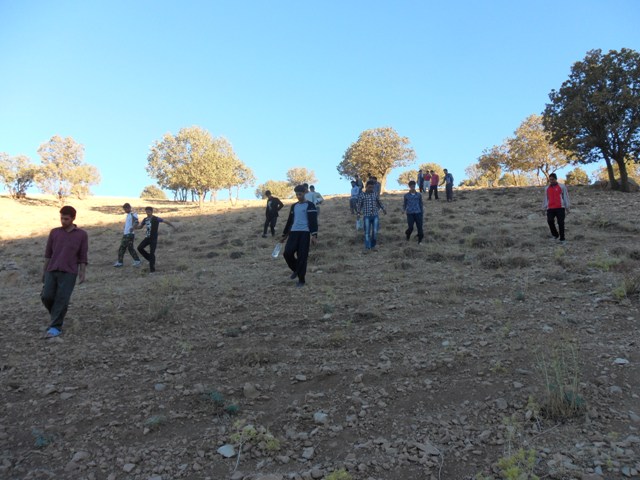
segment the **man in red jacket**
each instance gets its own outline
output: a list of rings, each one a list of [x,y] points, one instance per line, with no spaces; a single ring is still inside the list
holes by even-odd
[[[545,194],[543,208],[546,212],[547,216],[547,220],[552,237],[559,240],[561,242],[565,242],[565,229],[564,227],[565,215],[569,213],[570,204],[567,187],[563,184],[559,184],[555,173],[549,174],[549,185],[545,190]],[[558,227],[556,230],[555,222],[557,218]]]

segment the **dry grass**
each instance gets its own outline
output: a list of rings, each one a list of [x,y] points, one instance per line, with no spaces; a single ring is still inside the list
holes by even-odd
[[[321,464],[325,475],[346,468],[354,479],[423,479],[442,471],[442,478],[468,478],[498,462],[503,417],[524,419],[532,398],[550,414],[521,431],[530,448],[571,455],[582,472],[593,466],[586,457],[566,452],[611,432],[630,435],[628,411],[638,411],[637,402],[625,388],[640,381],[637,363],[640,250],[637,245],[640,205],[638,196],[576,188],[570,190],[576,206],[567,219],[567,245],[548,240],[546,221],[539,211],[540,189],[465,190],[454,203],[426,202],[425,244],[405,240],[400,194],[384,195],[390,214],[382,217],[378,251],[363,256],[361,233],[356,233],[346,196],[327,197],[320,219],[320,245],[310,254],[306,288],[295,289],[282,258],[271,259],[274,239],[262,239],[263,201],[244,201],[233,207],[224,201],[200,211],[194,206],[154,201],[159,214],[179,226],[177,233],[161,225],[156,276],[149,275],[146,268],[112,268],[121,235],[121,204],[128,200],[140,212],[146,200],[93,198],[77,203],[79,225],[90,231],[90,263],[87,283],[76,287],[62,340],[47,343],[40,339],[47,317],[38,299],[42,259],[47,231],[58,224],[57,205],[45,198],[16,202],[0,197],[0,221],[5,225],[0,236],[0,343],[0,405],[0,478],[33,478],[44,469],[57,478],[107,478],[110,473],[122,474],[122,464],[136,459],[135,478],[150,478],[161,464],[163,478],[227,478],[237,459],[225,460],[214,451],[230,437],[236,417],[201,400],[210,385],[235,404],[243,421],[263,426],[277,439],[288,464],[247,445],[238,468],[246,473],[300,473]],[[555,345],[567,334],[575,346],[566,378],[555,378],[566,357],[541,352],[540,345]],[[428,441],[439,447],[443,458],[415,462],[389,452],[414,452],[410,443]],[[69,459],[78,450],[87,450],[96,461],[69,471]],[[553,402],[564,408],[567,396],[583,401],[586,408],[552,414]],[[249,382],[261,393],[257,399],[243,398],[243,387]],[[329,425],[314,426],[313,413],[329,412]],[[301,451],[311,445],[317,450],[313,462],[301,461]],[[611,366],[614,357],[631,358],[630,368]],[[624,395],[610,395],[611,383],[625,387]],[[385,448],[374,442],[382,436],[390,441]],[[42,444],[33,455],[35,431]],[[562,416],[564,423],[555,428],[551,420]],[[633,208],[616,208],[622,200]]]

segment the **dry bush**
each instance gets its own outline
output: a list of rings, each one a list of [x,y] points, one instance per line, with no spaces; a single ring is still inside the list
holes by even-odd
[[[505,266],[505,262],[503,258],[499,256],[492,255],[481,259],[480,263],[483,268],[490,269],[499,269]]]

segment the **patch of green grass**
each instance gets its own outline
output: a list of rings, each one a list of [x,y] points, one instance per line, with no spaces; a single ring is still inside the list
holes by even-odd
[[[621,260],[617,258],[607,257],[603,256],[599,256],[588,262],[588,266],[604,271],[610,271],[614,267],[621,263]]]

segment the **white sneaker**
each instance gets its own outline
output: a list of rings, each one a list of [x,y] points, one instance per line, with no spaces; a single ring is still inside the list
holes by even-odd
[[[119,262],[115,262],[117,263],[114,263],[113,267],[114,267],[118,268],[123,266],[123,263]]]
[[[137,260],[139,261],[134,261],[132,264],[133,267],[140,267],[141,265],[141,261]]]

